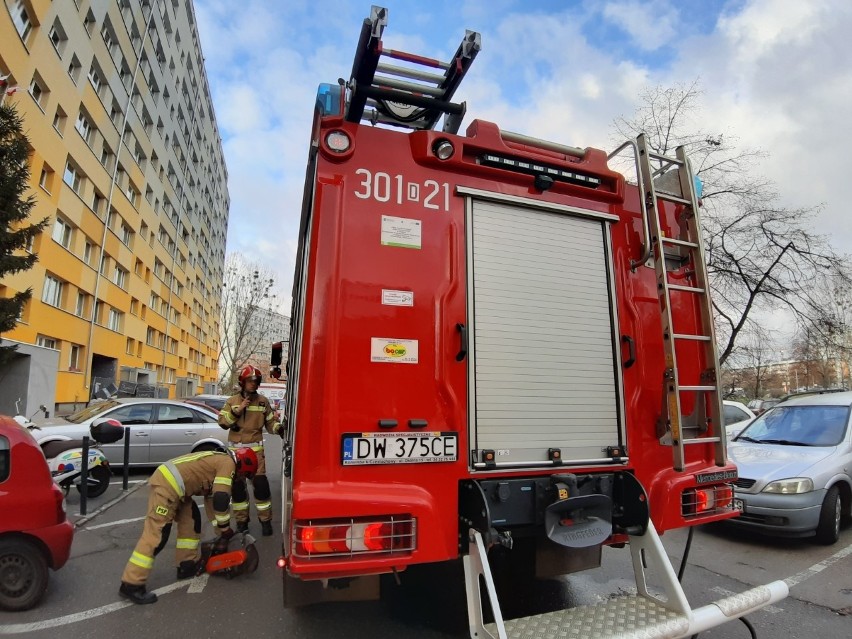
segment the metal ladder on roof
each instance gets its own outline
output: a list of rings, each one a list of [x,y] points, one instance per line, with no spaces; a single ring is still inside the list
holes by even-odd
[[[683,471],[685,466],[685,445],[714,445],[716,465],[726,464],[725,440],[718,372],[719,368],[710,294],[699,219],[695,179],[683,146],[677,147],[674,158],[651,151],[644,133],[637,136],[638,162],[647,215],[662,323],[665,362],[663,396],[659,434],[662,442],[673,447],[673,465],[676,471]],[[696,297],[700,313],[698,332],[681,332],[674,324],[672,310],[673,296]],[[679,344],[699,344],[700,361],[704,368],[689,384],[682,383],[683,366],[679,365],[677,351]],[[660,201],[671,202],[681,207],[676,230],[668,227]],[[686,393],[693,393],[693,412],[689,415],[682,415],[682,401]],[[672,283],[668,266],[673,263],[685,278],[684,283]]]
[[[384,48],[381,39],[383,31],[388,21],[388,9],[373,5],[370,17],[364,20],[357,47],[350,80],[347,84],[350,94],[345,116],[346,121],[353,122],[367,121],[373,124],[381,123],[418,130],[433,129],[441,115],[445,115],[442,131],[456,134],[465,112],[465,104],[450,101],[481,47],[480,33],[468,30],[450,62],[445,62],[401,51]],[[379,61],[382,56],[404,62],[412,66],[400,66]],[[443,71],[442,75],[425,69],[435,69]]]

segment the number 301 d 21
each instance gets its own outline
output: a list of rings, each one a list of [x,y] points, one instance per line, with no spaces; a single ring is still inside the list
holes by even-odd
[[[361,199],[373,199],[379,202],[392,202],[400,205],[407,202],[422,202],[423,207],[427,209],[449,211],[450,188],[448,182],[440,183],[434,180],[428,179],[422,185],[417,182],[407,182],[402,175],[392,176],[383,172],[372,172],[366,169],[356,169],[355,174],[362,177],[354,194]]]

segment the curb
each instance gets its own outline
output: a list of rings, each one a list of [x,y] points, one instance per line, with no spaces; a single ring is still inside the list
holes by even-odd
[[[97,516],[116,504],[120,502],[141,488],[147,486],[147,481],[144,481],[137,484],[126,491],[121,490],[121,494],[103,505],[95,511],[82,517],[74,522],[73,526],[76,529],[88,523],[93,518]]]

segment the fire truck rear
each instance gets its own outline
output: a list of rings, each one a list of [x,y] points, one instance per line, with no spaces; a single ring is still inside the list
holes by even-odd
[[[787,587],[779,581],[696,609],[690,607],[662,547],[657,533],[735,517],[731,492],[737,469],[726,459],[710,302],[699,228],[696,183],[682,148],[672,158],[654,154],[641,136],[611,154],[533,139],[476,119],[459,135],[465,105],[451,98],[480,49],[480,35],[469,31],[448,64],[382,46],[387,11],[375,6],[364,22],[349,83],[320,86],[311,138],[294,283],[286,414],[288,431],[283,472],[283,558],[286,605],[375,595],[379,575],[430,562],[464,561],[471,637],[521,637],[520,623],[537,636],[550,636],[554,628],[591,635],[685,637],[786,597]],[[509,557],[500,567],[531,561],[541,577],[598,567],[603,545],[626,545],[632,553],[638,592],[594,606],[552,612],[523,620],[502,620],[500,601],[513,593],[495,591],[492,555]],[[637,170],[630,183],[609,165],[614,154],[631,155]],[[659,579],[652,591],[645,571]]]

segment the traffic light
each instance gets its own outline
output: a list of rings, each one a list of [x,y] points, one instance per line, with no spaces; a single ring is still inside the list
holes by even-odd
[[[282,362],[283,352],[283,342],[277,342],[272,344],[271,353],[271,359],[270,364],[274,367],[279,367]],[[280,375],[280,368],[278,376],[274,375],[277,379]]]

